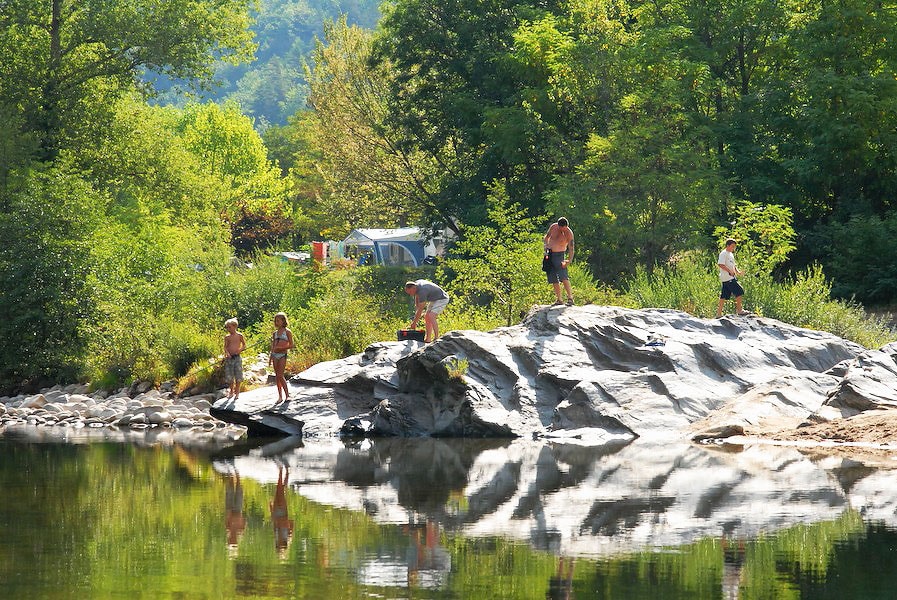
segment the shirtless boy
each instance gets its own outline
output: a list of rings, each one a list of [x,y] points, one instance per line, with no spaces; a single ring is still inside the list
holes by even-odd
[[[237,318],[230,318],[225,323],[225,327],[228,333],[224,338],[224,368],[225,382],[229,385],[227,399],[238,399],[243,376],[241,353],[246,349],[245,339],[242,333],[237,331],[238,323]]]

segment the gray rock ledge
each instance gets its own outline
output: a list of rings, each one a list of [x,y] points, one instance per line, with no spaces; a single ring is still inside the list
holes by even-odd
[[[574,438],[589,445],[629,439],[704,439],[738,434],[748,428],[783,428],[897,404],[896,345],[872,351],[828,333],[800,328],[767,318],[727,316],[709,321],[668,309],[638,310],[593,305],[578,307],[535,307],[520,324],[487,332],[454,330],[428,346],[418,342],[385,342],[372,344],[363,353],[339,360],[320,363],[292,378],[290,400],[276,405],[272,386],[242,393],[238,402],[217,400],[210,414],[248,427],[250,432],[300,434],[309,437],[341,435]],[[864,402],[855,398],[874,383],[879,395]],[[863,372],[879,378],[874,382],[863,382]]]

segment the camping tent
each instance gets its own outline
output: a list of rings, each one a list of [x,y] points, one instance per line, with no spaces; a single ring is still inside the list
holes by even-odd
[[[431,242],[426,245],[419,229],[415,227],[388,229],[355,229],[344,240],[347,255],[351,255],[354,248],[359,256],[364,256],[369,253],[374,263],[384,265],[419,266],[427,256],[435,256],[436,248]]]

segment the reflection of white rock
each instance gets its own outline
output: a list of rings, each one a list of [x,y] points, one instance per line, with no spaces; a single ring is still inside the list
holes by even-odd
[[[482,537],[505,536],[544,549],[571,555],[598,555],[685,544],[706,537],[749,538],[799,524],[835,519],[852,507],[867,516],[897,526],[897,493],[893,489],[893,471],[878,470],[840,459],[810,459],[795,448],[766,445],[748,446],[741,450],[681,443],[654,444],[638,441],[622,447],[589,447],[516,440],[511,442],[419,439],[374,439],[352,449],[335,440],[304,440],[304,446],[277,456],[262,449],[230,460],[244,478],[275,482],[278,465],[288,464],[293,491],[322,504],[365,512],[378,522],[404,525],[431,520],[447,531]]]

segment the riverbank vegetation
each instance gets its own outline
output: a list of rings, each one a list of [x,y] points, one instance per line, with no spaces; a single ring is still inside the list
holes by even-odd
[[[895,338],[882,323],[866,319],[860,302],[886,304],[897,298],[897,264],[889,247],[895,231],[897,62],[887,42],[897,15],[870,0],[776,6],[762,1],[726,8],[683,0],[665,2],[400,0],[387,5],[375,30],[361,29],[335,13],[315,45],[287,71],[301,74],[307,101],[280,127],[247,116],[247,105],[200,100],[220,64],[243,65],[268,38],[253,39],[248,0],[150,2],[141,0],[77,7],[60,0],[42,4],[13,0],[0,7],[0,256],[0,389],[18,389],[77,379],[110,388],[136,379],[159,381],[182,375],[220,353],[223,321],[236,315],[255,350],[264,350],[274,312],[287,311],[297,345],[291,369],[360,351],[371,341],[391,339],[410,317],[403,280],[424,276],[441,282],[454,299],[440,320],[441,329],[488,328],[517,322],[531,305],[553,300],[538,268],[543,228],[560,215],[569,217],[578,241],[571,277],[578,302],[671,307],[710,317],[716,301],[715,261],[721,239],[736,235],[748,307],[765,316],[829,331],[871,347]],[[455,233],[456,241],[438,268],[367,268],[322,270],[282,263],[270,251],[297,248],[315,239],[342,239],[352,228],[401,225]],[[157,78],[193,84],[195,94],[165,107],[152,100]],[[352,11],[362,14],[371,7],[360,0]]]

